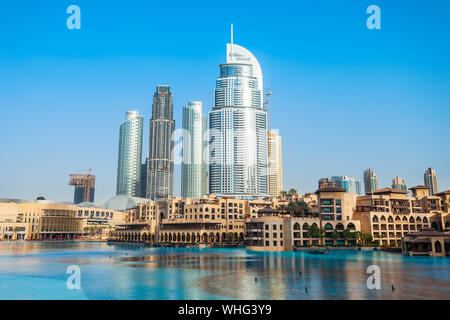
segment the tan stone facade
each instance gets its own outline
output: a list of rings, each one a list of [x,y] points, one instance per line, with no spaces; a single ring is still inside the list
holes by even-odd
[[[71,204],[63,204],[53,203],[49,201],[12,201],[0,201],[0,240],[30,240],[63,239],[75,239],[90,233],[95,229],[101,235],[103,229],[110,228],[117,223],[122,222],[122,212],[97,208],[82,207]]]
[[[425,228],[430,228],[434,222],[440,217],[436,212],[428,212],[425,208],[421,207],[420,202],[417,198],[407,196],[407,191],[385,188],[375,191],[370,195],[358,197],[355,215],[355,217],[361,221],[361,231],[371,235],[375,241],[378,241],[381,245],[400,246],[402,238],[407,234],[412,232],[416,232]]]

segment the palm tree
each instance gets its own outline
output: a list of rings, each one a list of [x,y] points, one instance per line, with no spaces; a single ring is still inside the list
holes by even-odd
[[[335,246],[336,244],[337,239],[341,238],[340,237],[340,235],[338,231],[336,230],[334,230],[331,236],[332,236],[333,242]]]
[[[353,235],[351,231],[347,228],[343,231],[343,237],[344,239],[347,243],[348,245],[348,240],[354,237],[353,236]]]
[[[287,192],[283,190],[279,192],[279,194],[281,198],[285,198],[285,197],[287,193]]]
[[[325,237],[326,233],[326,230],[323,228],[319,228],[320,240],[321,245],[324,245],[324,241],[323,241]]]
[[[297,190],[293,188],[291,188],[288,193],[290,195],[292,195],[297,194]]]

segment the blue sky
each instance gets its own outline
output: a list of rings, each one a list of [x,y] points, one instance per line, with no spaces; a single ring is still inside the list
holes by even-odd
[[[250,50],[262,65],[265,88],[271,88],[270,126],[279,129],[283,140],[284,189],[293,187],[302,192],[315,191],[319,177],[335,175],[355,176],[362,180],[363,171],[370,165],[378,175],[380,187],[389,186],[395,174],[407,179],[408,186],[423,184],[423,173],[429,165],[437,171],[440,190],[450,189],[449,147],[450,85],[450,2],[446,1],[381,1],[227,1],[227,5],[217,1],[98,1],[1,1],[0,20],[0,197],[32,199],[40,195],[56,200],[73,200],[73,189],[68,184],[68,174],[92,167],[97,178],[96,202],[104,202],[115,194],[119,127],[129,109],[139,110],[145,118],[143,154],[147,154],[148,121],[151,115],[152,96],[157,84],[169,84],[173,90],[176,126],[181,127],[181,107],[191,100],[203,100],[205,113],[211,109],[214,87],[220,64],[225,62],[225,44],[230,40],[230,23],[234,24],[234,41]],[[68,30],[66,9],[71,3],[81,7],[81,30]],[[366,8],[374,3],[381,8],[381,30],[368,30]],[[180,170],[175,168],[175,195],[180,193]]]

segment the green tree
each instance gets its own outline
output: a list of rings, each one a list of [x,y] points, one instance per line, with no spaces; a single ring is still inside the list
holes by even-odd
[[[312,225],[308,228],[308,232],[311,237],[314,238],[319,238],[320,236],[320,232],[318,227],[314,224]]]
[[[278,211],[279,209],[280,213],[286,213],[287,211],[287,206],[283,204],[279,206],[278,207]]]
[[[310,213],[310,208],[308,204],[303,200],[300,200],[297,204],[299,209],[298,210],[299,213],[303,216],[309,213]]]
[[[300,206],[296,203],[291,201],[287,206],[287,212],[292,215],[293,215],[299,212],[300,208]]]
[[[334,245],[336,245],[336,241],[340,238],[340,235],[338,231],[336,230],[334,230],[331,236],[333,240]]]
[[[236,238],[234,233],[232,232],[228,232],[226,235],[228,241],[231,242],[235,241],[236,239],[234,238]]]
[[[344,239],[347,243],[348,245],[348,240],[352,239],[353,237],[354,239],[354,236],[352,232],[347,228],[343,231],[343,237]]]
[[[292,195],[297,194],[297,190],[293,188],[291,188],[288,193],[290,195]]]
[[[283,190],[279,192],[280,197],[284,198],[286,196],[287,192]]]

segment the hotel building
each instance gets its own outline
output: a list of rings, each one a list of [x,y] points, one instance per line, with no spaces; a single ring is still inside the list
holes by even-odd
[[[431,227],[432,223],[437,217],[434,213],[428,212],[421,207],[419,202],[416,198],[407,196],[408,191],[389,188],[384,188],[375,191],[368,195],[359,197],[358,196],[355,217],[361,221],[361,231],[372,236],[374,240],[383,245],[400,246],[402,237],[411,232],[415,232],[423,229]]]
[[[242,199],[253,199],[268,196],[268,181],[267,114],[264,110],[262,102],[263,88],[263,81],[261,68],[257,60],[249,50],[232,43],[227,45],[227,57],[226,64],[220,64],[220,74],[216,82],[216,88],[214,92],[214,109],[209,113],[210,143],[209,192],[218,196],[232,196]]]

